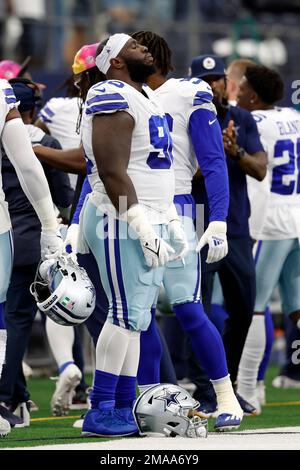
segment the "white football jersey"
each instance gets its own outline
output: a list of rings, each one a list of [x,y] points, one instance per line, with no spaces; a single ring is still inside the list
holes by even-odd
[[[130,114],[134,120],[134,126],[132,135],[131,150],[127,172],[132,181],[136,191],[139,203],[143,205],[149,219],[150,223],[165,223],[167,209],[173,201],[175,184],[173,167],[172,144],[167,121],[161,106],[152,90],[146,86],[144,90],[148,97],[123,81],[109,80],[95,85],[89,90],[84,109],[82,123],[82,140],[87,161],[88,175],[93,192],[101,195],[102,204],[111,207],[111,203],[107,195],[103,184],[99,176],[92,148],[92,122],[95,114],[109,114],[119,111],[124,111]]]
[[[300,238],[300,116],[299,112],[292,108],[281,108],[277,107],[270,110],[258,110],[251,112],[257,124],[262,144],[268,156],[267,178],[269,189],[269,194],[267,195],[265,189],[265,181],[263,190],[261,194],[257,193],[257,210],[260,210],[259,198],[261,198],[263,205],[267,199],[267,206],[263,223],[259,233],[255,238],[263,240],[276,240],[294,238]]]
[[[10,84],[4,79],[0,79],[0,134],[2,134],[6,119],[6,117],[10,110],[17,107],[18,103],[17,102],[12,88]],[[3,191],[2,180],[2,172],[0,172],[0,234],[7,232],[11,228],[11,224],[8,210],[8,206],[5,200],[5,196]],[[2,167],[2,154],[0,151],[0,164]]]
[[[208,103],[212,101],[213,96],[211,88],[207,83],[200,79],[195,78],[189,79],[172,79],[167,81],[154,91],[158,98],[167,117],[173,142],[174,169],[175,175],[175,195],[191,194],[191,184],[193,177],[197,170],[198,164],[188,130],[190,116],[196,109],[203,106],[203,99]]]
[[[63,150],[66,150],[74,148],[78,148],[81,144],[81,134],[76,132],[77,124],[79,117],[79,101],[77,97],[71,98],[58,97],[60,98],[53,98],[49,100],[39,113],[38,117],[45,123],[49,130],[52,137],[56,138],[61,145]],[[75,188],[77,179],[77,175],[69,173],[69,176],[72,187]]]
[[[76,128],[79,115],[79,105],[78,98],[67,98],[59,97],[59,98],[51,98],[41,110],[38,117],[45,123],[49,130],[51,135],[58,140],[64,150],[66,150],[79,147],[81,142],[81,135],[76,133]]]

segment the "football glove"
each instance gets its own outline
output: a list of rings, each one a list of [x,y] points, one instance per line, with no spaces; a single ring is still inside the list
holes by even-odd
[[[53,258],[55,258],[61,255],[63,251],[63,241],[59,231],[43,231],[42,229],[41,236],[41,256],[42,260]]]
[[[171,255],[172,255],[176,252],[171,246],[158,236],[150,223],[149,223],[141,206],[137,204],[130,207],[127,212],[123,215],[122,219],[125,219],[137,234],[141,245],[147,266],[154,268],[165,265],[169,260]]]
[[[168,232],[171,246],[175,249],[175,254],[170,256],[170,261],[180,258],[184,258],[188,251],[189,247],[187,239],[178,214],[176,208],[174,204],[172,204],[168,212],[169,217]]]
[[[206,261],[208,263],[213,263],[219,261],[227,255],[228,251],[228,246],[226,234],[227,228],[226,222],[218,221],[211,222],[206,230],[202,236],[197,246],[196,251],[200,251],[207,243],[209,246],[208,253]]]

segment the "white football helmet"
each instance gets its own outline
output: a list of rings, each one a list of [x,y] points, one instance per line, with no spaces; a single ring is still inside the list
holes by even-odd
[[[83,322],[90,316],[94,309],[96,296],[95,289],[86,272],[83,268],[79,266],[72,256],[68,255],[63,255],[55,259],[46,260],[39,265],[35,280],[30,287],[30,292],[34,296],[37,303],[37,307],[55,322],[62,325],[69,326],[77,325]]]
[[[177,436],[195,438],[200,437],[207,437],[207,420],[202,419],[199,414],[195,411],[199,404],[185,389],[177,385],[169,384],[160,384],[149,388],[138,397],[133,408],[133,414],[141,435],[175,437]]]

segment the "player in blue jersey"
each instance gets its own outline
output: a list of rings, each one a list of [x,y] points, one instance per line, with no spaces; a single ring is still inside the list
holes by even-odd
[[[227,253],[226,222],[229,196],[227,171],[225,162],[221,131],[216,116],[215,108],[212,102],[213,95],[210,86],[200,79],[167,79],[167,75],[171,69],[171,52],[165,40],[156,34],[149,31],[141,31],[132,36],[148,48],[154,58],[157,72],[148,78],[148,85],[154,90],[167,116],[173,142],[175,181],[175,195],[174,202],[177,208],[174,218],[180,218],[189,243],[189,250],[184,259],[168,263],[164,274],[163,283],[174,312],[183,328],[188,334],[197,358],[204,367],[213,384],[217,396],[218,408],[215,430],[233,429],[239,426],[243,413],[235,396],[228,372],[223,344],[220,335],[205,313],[200,298],[200,257],[198,253],[204,245],[209,244],[207,262],[211,263],[221,260]],[[191,193],[192,179],[199,165],[204,176],[210,207],[209,226],[198,243],[193,221],[195,217],[195,203]],[[146,386],[157,381],[154,357],[144,372],[140,369]],[[153,321],[148,335],[141,344],[142,358],[146,357],[144,349],[148,347],[150,352],[156,337],[151,330],[154,326]]]

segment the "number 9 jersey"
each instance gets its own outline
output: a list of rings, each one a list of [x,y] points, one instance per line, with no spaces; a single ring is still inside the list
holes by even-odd
[[[269,190],[266,213],[261,232],[255,236],[261,240],[275,240],[296,238],[300,238],[300,116],[299,112],[291,108],[286,107],[284,108],[277,107],[273,109],[253,111],[252,114],[257,124],[262,144],[268,156],[268,170],[267,174]],[[266,194],[261,192],[262,202],[262,206],[266,198]],[[255,203],[260,208],[260,203],[257,199]]]
[[[92,121],[95,114],[109,114],[119,111],[126,112],[132,116],[134,123],[131,145],[131,150],[127,172],[132,181],[136,191],[139,203],[143,205],[150,224],[168,223],[166,212],[173,201],[175,187],[175,183],[173,167],[172,142],[166,118],[157,98],[151,89],[145,85],[142,93],[123,81],[109,80],[97,84],[91,87],[88,93],[83,113],[82,126],[82,141],[87,162],[87,170],[89,181],[93,191],[93,200],[96,197],[103,210],[104,205],[109,209],[112,205],[108,197],[104,186],[99,176],[92,148]]]

